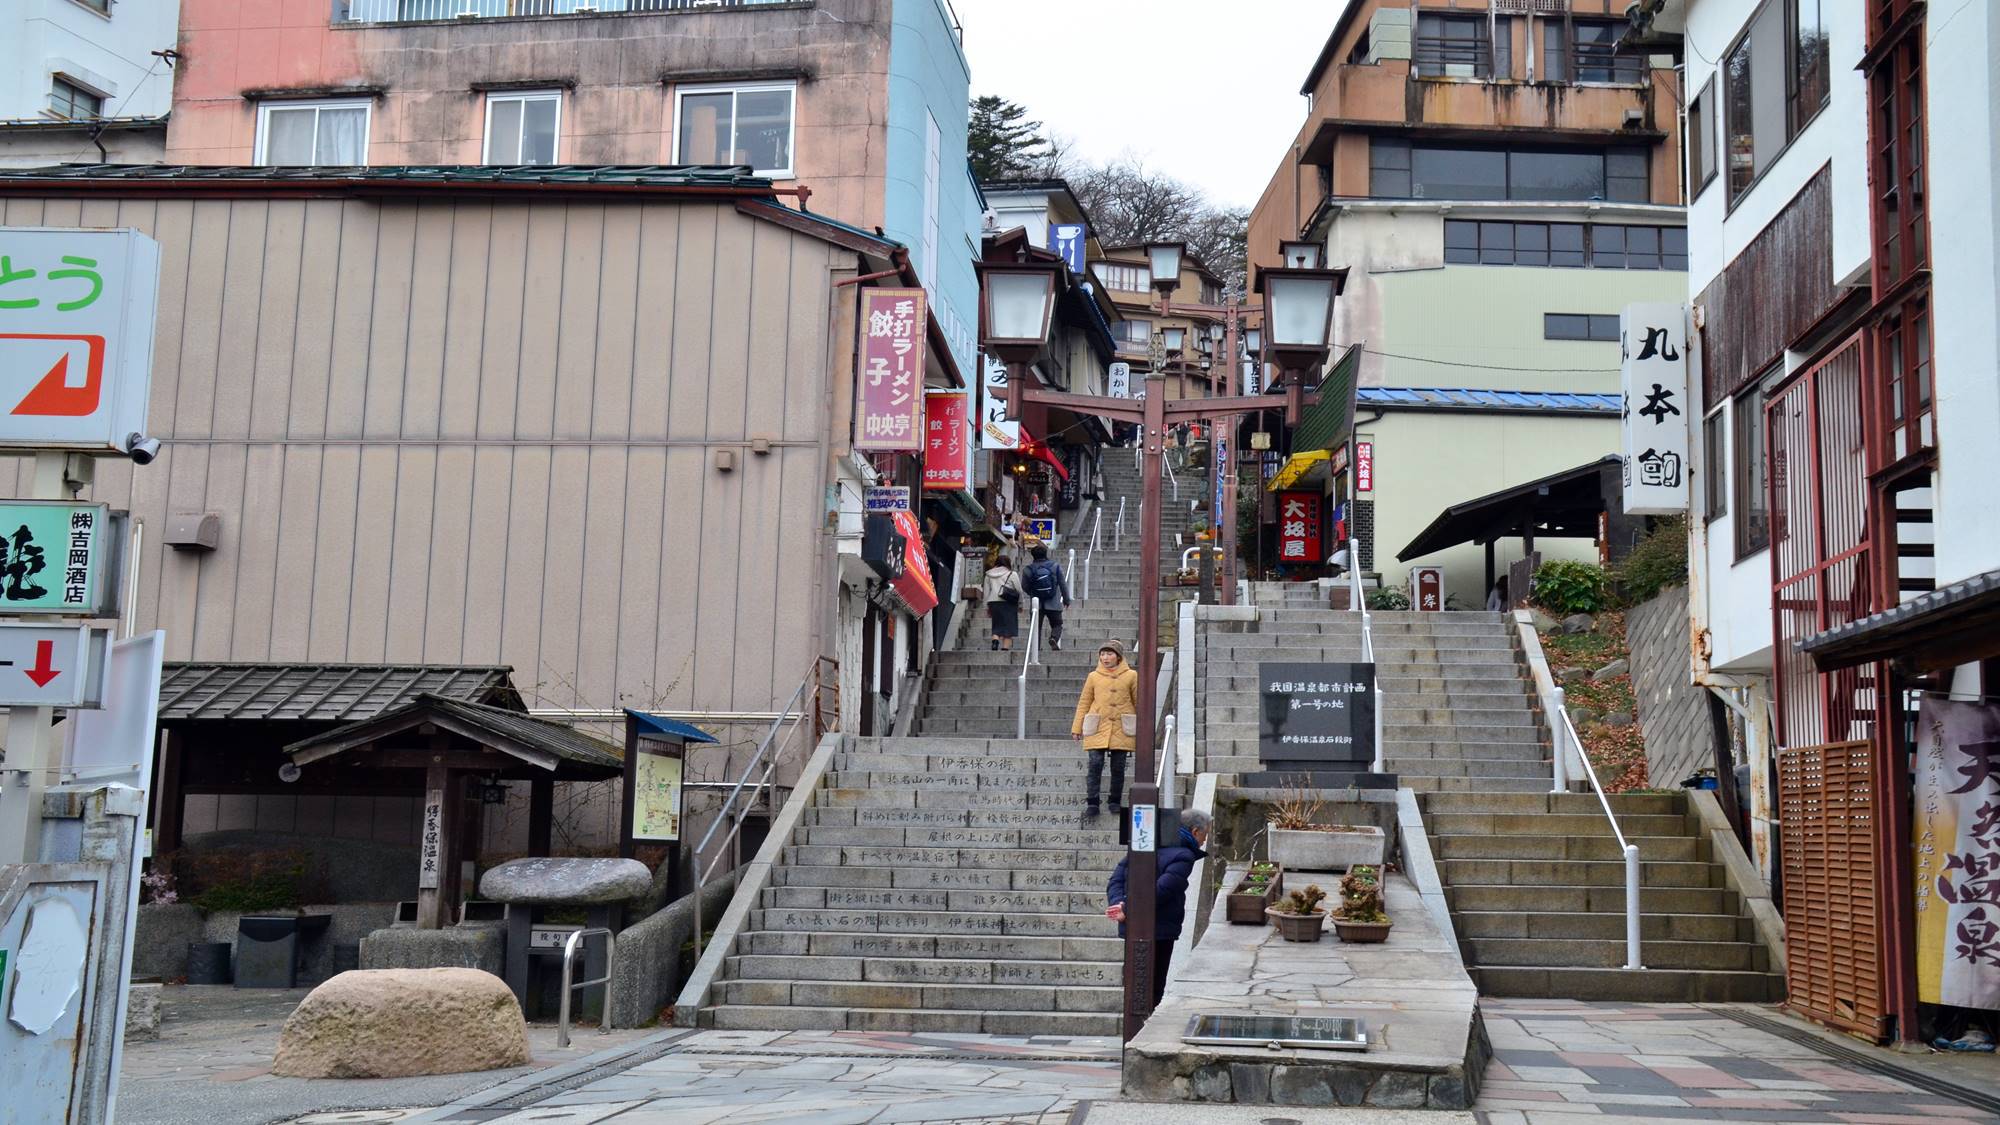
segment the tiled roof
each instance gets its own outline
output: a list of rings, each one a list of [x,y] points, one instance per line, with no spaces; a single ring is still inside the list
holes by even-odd
[[[347,721],[371,718],[422,694],[524,710],[524,706],[510,679],[511,666],[236,663],[168,663],[163,672],[159,716],[161,722],[220,720]]]
[[[1410,388],[1363,386],[1358,391],[1359,402],[1364,406],[1470,410],[1603,414],[1617,415],[1623,406],[1620,394],[1496,390],[1468,388]]]
[[[583,768],[586,776],[610,776],[622,769],[623,754],[611,744],[560,723],[538,719],[519,711],[423,693],[394,708],[287,745],[285,751],[303,764],[366,745],[429,722],[506,754],[532,762],[542,756]]]

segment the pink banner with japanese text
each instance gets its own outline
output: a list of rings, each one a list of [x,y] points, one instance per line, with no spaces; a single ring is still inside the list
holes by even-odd
[[[968,394],[962,391],[931,391],[926,394],[926,448],[923,478],[924,490],[954,491],[971,489],[972,484],[970,456],[971,442],[970,416]]]
[[[1984,1009],[2000,1008],[2000,708],[1983,702],[1956,701],[1925,694],[1917,712],[1917,751],[1913,769],[1915,897],[1918,999],[1923,1002]]]
[[[869,288],[863,291],[860,325],[862,335],[856,450],[918,452],[924,449],[925,295],[922,289]]]

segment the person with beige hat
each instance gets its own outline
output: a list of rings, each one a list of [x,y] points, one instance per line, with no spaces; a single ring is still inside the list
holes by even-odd
[[[1097,651],[1098,664],[1085,679],[1073,721],[1072,734],[1089,751],[1085,817],[1099,816],[1101,783],[1107,756],[1111,767],[1111,807],[1114,814],[1122,814],[1126,768],[1126,755],[1136,748],[1138,673],[1126,662],[1124,646],[1115,638],[1102,644]]]

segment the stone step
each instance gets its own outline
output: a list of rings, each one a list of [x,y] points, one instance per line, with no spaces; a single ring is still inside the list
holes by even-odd
[[[903,847],[929,848],[975,846],[1094,850],[1117,847],[1116,824],[1108,824],[1093,828],[1031,829],[993,829],[917,827],[857,827],[801,825],[793,842],[804,845]]]
[[[727,977],[742,980],[834,981],[887,983],[891,984],[1036,986],[1040,985],[1116,987],[1122,986],[1122,960],[1080,961],[1012,959],[948,959],[928,957],[793,956],[752,954],[728,957]]]
[[[963,890],[951,889],[811,887],[789,886],[767,887],[758,900],[762,907],[816,909],[860,909],[926,911],[1027,911],[1056,914],[1100,914],[1104,908],[1103,889],[1072,891]]]
[[[1408,694],[1430,691],[1486,693],[1516,695],[1532,698],[1529,682],[1517,665],[1497,663],[1486,665],[1400,665],[1377,662],[1377,683],[1387,693]],[[1247,663],[1211,663],[1203,661],[1198,666],[1198,690],[1207,693],[1259,693],[1261,679],[1254,665]]]
[[[1115,937],[1036,937],[975,935],[887,934],[872,932],[801,932],[755,931],[744,934],[741,947],[743,954],[784,958],[797,961],[826,958],[874,958],[1060,962],[1067,964],[1112,963],[1122,966],[1123,940]]]
[[[750,925],[757,929],[801,931],[852,931],[894,934],[931,934],[1054,937],[1116,937],[1116,924],[1100,912],[1094,915],[1031,913],[863,910],[788,908],[765,908],[750,911]]]
[[[1443,859],[1438,863],[1443,881],[1455,887],[1478,885],[1599,887],[1625,886],[1625,864],[1619,861],[1472,859]],[[1705,862],[1642,861],[1640,867],[1641,887],[1707,887],[1723,885],[1721,868]]]
[[[1412,724],[1385,721],[1383,728],[1384,745],[1398,741],[1508,743],[1536,746],[1544,745],[1545,728],[1537,726],[1454,725],[1446,723]],[[1213,721],[1203,723],[1202,733],[1209,741],[1235,741],[1256,745],[1262,723],[1227,721]],[[1030,714],[1029,721],[1031,734],[1036,718]]]
[[[1421,793],[1468,790],[1510,792],[1533,792],[1548,785],[1546,777],[1491,777],[1469,778],[1462,776],[1417,774],[1401,772],[1392,768],[1389,772],[1396,774],[1399,786]]]
[[[1360,629],[1335,629],[1330,631],[1303,625],[1291,625],[1249,632],[1204,632],[1203,647],[1212,654],[1294,647],[1305,648],[1359,646],[1362,636]],[[1491,652],[1512,654],[1516,651],[1511,637],[1497,632],[1485,631],[1435,636],[1409,633],[1369,634],[1378,653],[1441,651]]]
[[[1024,755],[955,755],[897,754],[867,751],[849,751],[837,753],[834,760],[835,769],[843,771],[872,772],[888,771],[937,772],[971,771],[1004,774],[1031,774],[1039,772],[1066,772],[1083,766],[1083,753],[1070,741],[1070,754]]]
[[[894,771],[890,770],[836,771],[829,774],[828,784],[837,789],[905,789],[929,793],[986,792],[996,790],[1010,792],[1063,792],[1081,783],[1087,766],[1086,752],[1079,750],[1071,762],[1069,770],[1043,768],[1033,772],[999,771],[982,769],[956,772],[946,771]],[[1061,759],[1034,759],[1046,765]],[[949,806],[949,797],[944,797],[938,803]]]
[[[844,1007],[858,1009],[927,1009],[949,1011],[1119,1012],[1121,988],[1072,984],[1059,987],[1023,985],[898,983],[861,981],[789,980],[735,980],[722,981],[715,992],[720,1005],[819,1007]]]
[[[1633,971],[1609,968],[1540,967],[1473,967],[1469,969],[1482,996],[1666,1003],[1773,1002],[1785,995],[1782,975],[1767,972],[1672,969],[1645,969]]]
[[[977,830],[1000,828],[1027,831],[1059,829],[1094,829],[1100,827],[1095,821],[1084,821],[1081,806],[1064,805],[1027,809],[943,809],[927,807],[877,808],[814,806],[806,810],[804,824],[843,827],[959,828]]]
[[[913,789],[836,788],[821,790],[816,799],[823,808],[866,808],[943,809],[963,811],[1036,810],[1080,810],[1084,804],[1082,792],[1007,790],[994,789],[962,791],[944,801],[942,791],[920,791]]]
[[[1112,1036],[1121,1033],[1122,1017],[1119,1013],[1029,1011],[1017,1012],[914,1009],[878,1009],[837,1007],[725,1005],[703,1009],[698,1018],[701,1027],[726,1030],[834,1030],[947,1033],[980,1033],[1000,1035]]]
[[[1623,917],[1625,897],[1623,886],[1447,886],[1446,898],[1454,912],[1569,913],[1604,913]],[[1641,887],[1641,913],[1704,914],[1737,915],[1740,902],[1736,893],[1721,887],[1653,887]]]
[[[1613,835],[1612,824],[1601,812],[1521,814],[1450,813],[1425,813],[1428,829],[1433,836],[1487,834],[1558,835]],[[1628,836],[1661,836],[1686,834],[1685,817],[1666,815],[1620,815],[1619,828]]]
[[[1384,756],[1387,771],[1401,774],[1464,777],[1469,779],[1534,778],[1543,782],[1545,789],[1550,770],[1538,759],[1463,759],[1456,761],[1422,757]]]
[[[791,845],[784,850],[785,862],[812,866],[923,867],[987,870],[1101,870],[1108,873],[1126,853],[1113,849],[1069,849],[898,847]],[[1591,885],[1587,879],[1577,885]]]
[[[1503,796],[1487,799],[1473,793],[1425,799],[1421,805],[1426,813],[1474,813],[1497,814],[1560,813],[1602,816],[1600,801],[1594,793],[1546,793],[1537,798]],[[1686,808],[1685,796],[1679,793],[1661,794],[1615,794],[1608,797],[1613,811],[1622,818],[1629,815],[1684,815]]]
[[[1439,859],[1493,859],[1622,861],[1622,853],[1614,836],[1558,836],[1442,835],[1431,838],[1434,851]],[[1694,837],[1631,837],[1643,861],[1707,862],[1711,858],[1708,840]]]
[[[1008,757],[1033,757],[1077,754],[1077,747],[1067,736],[1060,738],[1017,740],[1011,737],[997,738],[983,736],[958,738],[941,736],[929,737],[891,736],[859,738],[854,744],[856,749],[865,752],[878,750],[899,754],[949,755]]]
[[[1519,727],[1546,730],[1544,721],[1522,701],[1516,700],[1501,706],[1480,706],[1476,704],[1442,703],[1426,705],[1414,699],[1386,696],[1382,717],[1385,726],[1466,727]],[[1212,725],[1227,724],[1253,724],[1262,722],[1263,706],[1255,700],[1226,704],[1210,704],[1203,712],[1206,722]]]
[[[1021,891],[1073,891],[1102,893],[1109,879],[1109,869],[962,869],[938,867],[885,868],[826,865],[783,865],[773,870],[771,884],[780,887],[873,888],[878,889]]]
[[[1468,963],[1488,967],[1585,967],[1616,968],[1625,965],[1627,950],[1622,934],[1615,939],[1469,938],[1463,941]],[[1641,958],[1646,968],[1715,971],[1766,971],[1769,957],[1762,945],[1735,941],[1645,941],[1642,922]]]
[[[996,738],[1010,736],[1018,729],[1016,715],[1011,713],[1003,716],[982,718],[922,718],[917,721],[915,735],[961,736],[982,735]],[[1065,710],[1060,716],[1038,715],[1031,710],[1026,720],[1026,733],[1029,738],[1043,739],[1069,736],[1074,710]]]
[[[1569,940],[1603,940],[1624,942],[1625,922],[1623,912],[1493,912],[1467,911],[1458,913],[1453,919],[1460,938],[1523,938]],[[1727,914],[1700,914],[1641,913],[1641,941],[1722,942],[1747,942],[1756,940],[1754,925],[1747,919]]]

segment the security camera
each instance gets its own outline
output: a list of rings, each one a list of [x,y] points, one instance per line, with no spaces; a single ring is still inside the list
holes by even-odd
[[[135,464],[144,466],[151,463],[157,456],[161,447],[160,439],[150,437],[138,432],[131,432],[127,437],[124,444],[126,453]]]

